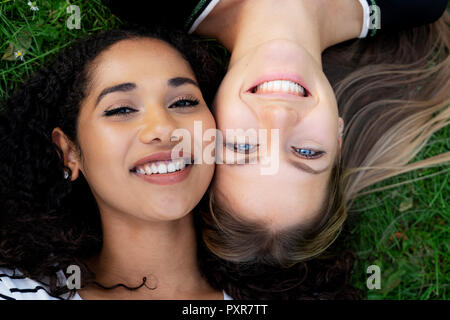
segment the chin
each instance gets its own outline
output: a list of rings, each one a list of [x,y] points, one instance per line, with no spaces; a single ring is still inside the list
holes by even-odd
[[[185,206],[167,206],[157,213],[158,218],[163,221],[173,221],[181,219],[187,216],[191,212],[193,208],[189,206],[183,205]]]

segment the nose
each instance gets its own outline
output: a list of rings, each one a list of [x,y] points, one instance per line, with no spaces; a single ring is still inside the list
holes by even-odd
[[[143,143],[147,144],[151,143],[172,144],[171,139],[172,133],[177,127],[176,122],[167,110],[162,106],[151,106],[146,109],[146,113],[142,120],[141,129],[139,133],[139,140]]]
[[[278,154],[279,151],[283,142],[289,135],[290,129],[294,128],[300,119],[298,112],[295,108],[285,105],[276,104],[272,103],[273,104],[266,104],[260,107],[258,111],[258,116],[261,128],[265,129],[266,133],[266,140],[263,139],[259,141],[261,150],[261,157],[267,160],[270,155]]]
[[[272,104],[264,106],[260,109],[259,115],[262,126],[268,130],[273,129],[285,129],[294,126],[298,121],[299,117],[298,113],[296,109],[288,106],[284,106]]]

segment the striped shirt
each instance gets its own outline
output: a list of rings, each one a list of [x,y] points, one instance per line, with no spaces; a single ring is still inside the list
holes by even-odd
[[[48,285],[45,285],[46,281],[39,282],[23,276],[19,271],[14,272],[12,269],[0,268],[0,300],[83,300],[77,292],[73,297],[69,297],[69,293],[59,296],[55,296],[51,294]],[[57,286],[65,286],[67,279],[62,271],[58,271],[57,274],[58,279]],[[224,300],[231,300],[233,299],[224,292]]]
[[[0,268],[0,300],[69,300],[69,294],[65,294],[60,296],[54,296],[50,293],[49,286],[45,284],[49,282],[44,280],[39,282],[23,276],[22,273],[16,270],[15,273],[12,269]],[[66,278],[63,272],[59,271],[57,274],[58,281],[57,282],[57,286],[64,286],[66,283]],[[70,299],[73,300],[82,300],[82,298],[77,294]]]

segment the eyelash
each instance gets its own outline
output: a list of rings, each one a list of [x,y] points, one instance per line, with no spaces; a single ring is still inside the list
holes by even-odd
[[[183,97],[178,99],[169,106],[169,108],[192,108],[198,105],[201,102],[197,99],[192,97]],[[181,102],[187,102],[191,105],[173,106],[176,104]]]
[[[108,117],[111,116],[126,116],[132,113],[137,112],[137,110],[132,108],[129,106],[122,106],[109,110],[104,111],[104,115]],[[124,112],[125,111],[127,112]]]
[[[306,148],[298,148],[292,147],[293,150],[296,155],[302,158],[307,159],[317,159],[321,157],[326,153],[322,151],[318,151]],[[302,151],[307,151],[311,153],[315,153],[313,155],[301,154]]]
[[[168,107],[171,108],[192,108],[198,105],[200,102],[198,99],[194,98],[186,97],[182,97],[184,98],[180,98],[174,102]],[[105,111],[104,114],[106,116],[126,116],[132,113],[137,112],[137,110],[132,108],[129,106],[120,106],[120,107]],[[173,106],[181,102],[188,103],[190,104],[188,105],[183,105]]]
[[[311,149],[305,148],[298,148],[292,147],[293,150],[296,155],[302,158],[311,160],[313,159],[317,159],[323,156],[326,153],[323,151],[316,151]],[[226,146],[237,152],[245,154],[249,154],[253,152],[249,152],[250,147],[258,148],[258,145],[252,145],[244,143],[242,144],[233,144],[227,143]],[[238,146],[244,146],[249,149],[247,149],[243,152],[238,150]],[[302,151],[306,151],[310,153],[315,153],[313,154],[302,154],[301,155]]]

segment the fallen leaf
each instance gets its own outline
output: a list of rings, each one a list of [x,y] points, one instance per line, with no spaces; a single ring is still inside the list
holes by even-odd
[[[405,233],[400,232],[396,232],[393,234],[396,238],[397,239],[407,240],[409,238],[405,235],[403,234]],[[393,239],[392,235],[390,235],[389,240],[391,240],[392,242]]]
[[[31,34],[27,31],[23,31],[18,34],[16,42],[10,41],[9,42],[8,46],[3,55],[1,59],[1,60],[14,61],[19,59],[15,54],[15,53],[20,52],[21,56],[23,57],[27,51],[31,46],[32,40]]]
[[[407,198],[402,202],[400,203],[399,210],[401,212],[403,212],[413,207],[413,199],[411,198]]]
[[[11,42],[9,42],[9,44],[2,57],[1,60],[5,60],[12,61],[16,60],[15,56],[14,55],[14,49],[15,47],[13,43]]]
[[[18,47],[23,51],[27,50],[31,47],[32,41],[32,37],[29,31],[21,31],[17,37],[19,44],[18,42]]]

